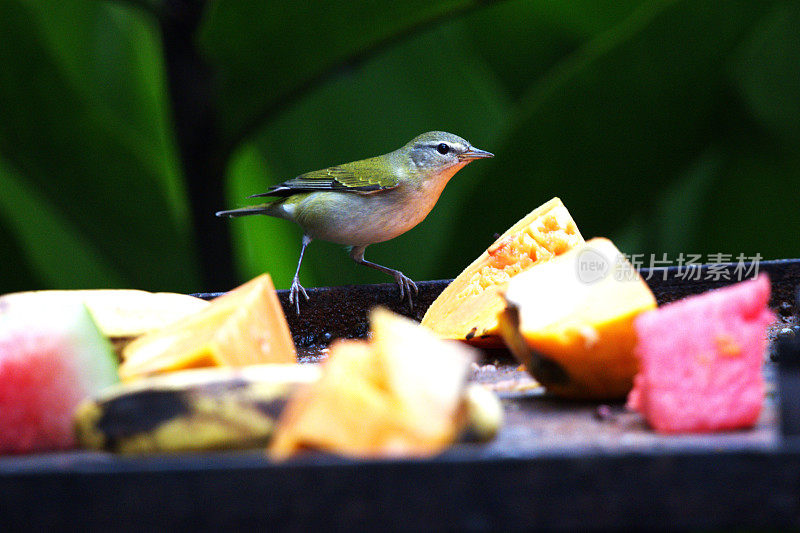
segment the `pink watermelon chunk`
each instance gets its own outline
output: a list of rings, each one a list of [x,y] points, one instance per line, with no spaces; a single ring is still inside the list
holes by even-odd
[[[704,432],[752,427],[757,420],[763,403],[764,389],[762,366],[766,345],[766,328],[775,318],[767,306],[770,294],[770,284],[767,275],[762,274],[758,278],[668,304],[639,316],[634,322],[638,337],[636,352],[640,362],[640,369],[628,398],[628,407],[642,413],[653,428],[662,433]]]
[[[73,448],[76,444],[73,427],[73,411],[83,399],[118,380],[116,358],[108,340],[100,333],[84,305],[61,305],[52,309],[11,311],[0,314],[0,454],[37,452]]]

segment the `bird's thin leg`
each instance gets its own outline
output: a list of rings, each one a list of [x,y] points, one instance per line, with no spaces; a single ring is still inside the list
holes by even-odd
[[[418,289],[415,282],[398,270],[393,269],[368,261],[364,259],[364,253],[367,246],[354,246],[350,252],[350,256],[355,262],[380,271],[393,276],[399,287],[400,291],[400,299],[402,300],[407,293],[409,302],[409,306],[413,311],[413,304],[411,292],[418,293]]]
[[[304,253],[307,247],[312,240],[309,236],[304,234],[302,240],[302,245],[297,267],[291,286],[289,296],[289,302],[295,304],[297,314],[300,314],[299,294],[302,293],[306,300],[310,300],[306,291],[299,282],[299,273]]]

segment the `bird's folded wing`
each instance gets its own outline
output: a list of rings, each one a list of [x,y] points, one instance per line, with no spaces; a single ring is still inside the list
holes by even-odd
[[[369,160],[365,160],[339,166],[335,166],[324,169],[303,174],[270,188],[268,192],[249,196],[253,197],[274,196],[289,196],[293,194],[307,192],[324,191],[372,192],[394,188],[400,183],[397,177],[378,167],[376,163]]]

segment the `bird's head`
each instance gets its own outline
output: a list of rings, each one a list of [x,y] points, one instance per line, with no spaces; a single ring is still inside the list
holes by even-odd
[[[417,170],[427,175],[436,175],[452,168],[453,173],[471,161],[477,159],[493,157],[491,153],[473,147],[469,142],[458,136],[450,133],[437,131],[420,134],[401,149],[409,158]]]

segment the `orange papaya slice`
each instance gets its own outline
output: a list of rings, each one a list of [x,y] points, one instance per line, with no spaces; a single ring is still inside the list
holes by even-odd
[[[284,410],[270,448],[271,457],[282,459],[288,457],[303,449],[311,448],[347,456],[363,457],[429,456],[441,452],[455,440],[467,421],[462,411],[470,364],[475,358],[474,350],[460,343],[442,340],[412,321],[381,308],[375,308],[370,313],[372,337],[369,341],[339,339],[332,344],[319,381],[297,391]]]
[[[508,305],[500,317],[500,328],[504,339],[514,355],[525,364],[526,369],[552,394],[562,397],[580,399],[622,399],[629,392],[638,369],[638,361],[634,353],[637,337],[633,323],[638,314],[656,307],[656,299],[643,279],[610,240],[596,238],[512,280],[509,284],[505,295]]]
[[[122,353],[123,361],[119,370],[121,379],[126,380],[147,375],[190,368],[214,366],[242,366],[261,363],[296,363],[296,352],[287,323],[269,274],[264,274],[211,301],[210,305],[172,324],[139,337],[125,347]]]
[[[514,276],[584,243],[583,238],[570,214],[559,198],[554,198],[527,215],[510,228],[450,283],[428,309],[421,323],[443,338],[465,340],[485,348],[498,348],[504,346],[499,336],[497,316],[506,306],[501,293]]]

